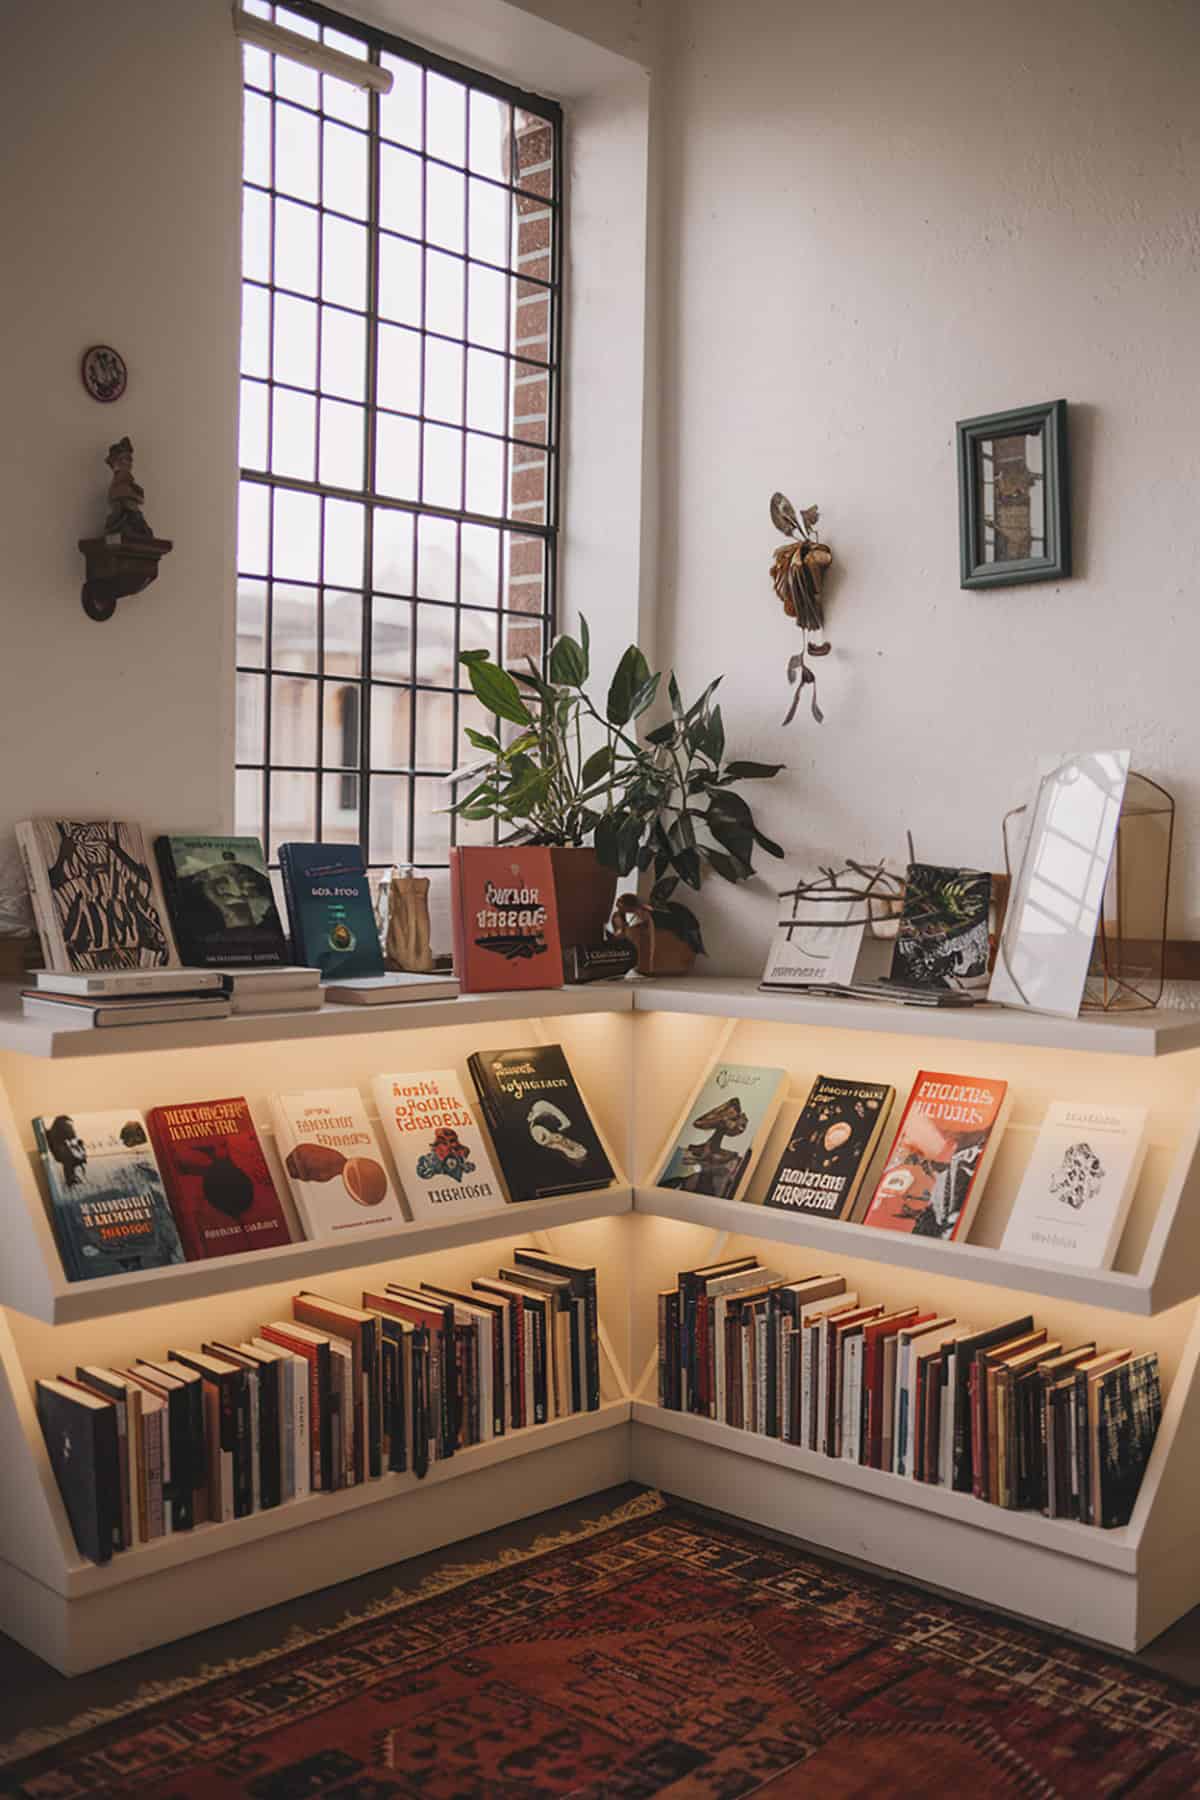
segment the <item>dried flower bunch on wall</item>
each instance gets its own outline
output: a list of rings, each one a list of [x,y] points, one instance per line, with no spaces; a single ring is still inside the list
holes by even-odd
[[[808,660],[829,654],[831,647],[825,638],[822,596],[825,574],[834,559],[830,547],[817,539],[818,506],[806,507],[799,515],[785,495],[776,491],[770,501],[771,522],[791,540],[775,549],[771,567],[772,582],[786,614],[794,620],[805,636],[802,650],[788,659],[787,676],[795,691],[783,724],[791,723],[805,687],[812,687],[811,710],[817,724],[824,721],[816,696],[816,678]]]

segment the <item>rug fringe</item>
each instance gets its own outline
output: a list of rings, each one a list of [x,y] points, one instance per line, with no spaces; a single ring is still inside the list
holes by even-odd
[[[281,1643],[253,1655],[203,1667],[194,1674],[141,1685],[129,1700],[112,1706],[89,1709],[59,1727],[30,1728],[0,1747],[0,1767],[46,1750],[97,1727],[123,1719],[155,1703],[181,1695],[207,1682],[259,1666],[282,1654],[305,1648],[355,1625],[426,1602],[477,1579],[583,1541],[625,1523],[662,1511],[668,1503],[661,1493],[649,1489],[593,1521],[539,1535],[529,1547],[506,1549],[490,1559],[460,1563],[426,1575],[413,1589],[396,1588],[358,1612],[347,1612],[339,1622],[311,1630],[293,1626]]]

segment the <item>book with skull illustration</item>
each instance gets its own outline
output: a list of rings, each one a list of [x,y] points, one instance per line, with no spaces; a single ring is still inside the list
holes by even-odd
[[[818,1076],[791,1133],[764,1201],[767,1206],[841,1221],[850,1218],[894,1103],[895,1089],[884,1084]]]
[[[52,971],[77,972],[179,968],[180,962],[167,923],[167,910],[158,872],[139,825],[113,821],[75,821],[40,818],[18,822],[15,829],[45,962]]]
[[[76,1281],[181,1263],[186,1259],[143,1117],[131,1109],[34,1118],[33,1127],[52,1202],[51,1218],[67,1278]]]
[[[597,1135],[561,1045],[535,1045],[516,1049],[475,1053],[467,1060],[510,1199],[515,1202],[546,1196],[606,1187],[614,1181],[614,1170]]]
[[[1008,1100],[1007,1083],[984,1077],[924,1071],[918,1071],[893,1143],[863,1222],[870,1226],[950,1241],[967,1239],[1003,1129]]]
[[[155,1107],[147,1114],[147,1123],[188,1260],[197,1260],[286,1244],[292,1237],[244,1096]]]
[[[901,984],[982,994],[987,989],[989,964],[989,912],[991,901],[991,875],[978,871],[913,863],[907,869],[904,899],[892,958],[891,979]]]
[[[416,1219],[450,1218],[493,1210],[505,1204],[505,1196],[491,1160],[483,1132],[476,1123],[455,1070],[440,1070],[416,1074],[378,1075],[371,1081],[385,1141],[391,1151],[405,1196]]]
[[[710,1070],[692,1098],[671,1149],[662,1162],[656,1185],[728,1199],[740,1198],[757,1157],[769,1133],[787,1087],[788,1075],[783,1069],[720,1062]]]
[[[401,1200],[387,1172],[375,1131],[356,1087],[272,1096],[270,1104],[277,1148],[307,1238],[346,1242],[402,1227],[406,1219]]]
[[[1110,1268],[1115,1257],[1146,1153],[1146,1108],[1057,1100],[1047,1110],[1007,1224],[1001,1247],[1005,1253],[1037,1257],[1092,1269]]]

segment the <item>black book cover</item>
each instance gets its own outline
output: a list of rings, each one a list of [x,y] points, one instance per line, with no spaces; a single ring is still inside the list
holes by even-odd
[[[1099,1473],[1101,1515],[1097,1523],[1106,1530],[1128,1525],[1163,1413],[1161,1387],[1157,1354],[1149,1353],[1117,1366],[1102,1377],[1098,1385],[1100,1466]]]
[[[506,1430],[506,1401],[504,1377],[505,1359],[504,1335],[510,1310],[498,1301],[483,1293],[475,1291],[469,1293],[431,1283],[422,1283],[422,1290],[465,1306],[477,1308],[492,1320],[491,1346],[493,1393],[493,1431],[496,1436],[504,1435]]]
[[[583,1303],[585,1324],[585,1363],[581,1409],[598,1410],[601,1401],[600,1388],[598,1302],[596,1268],[564,1262],[536,1248],[519,1248],[514,1251],[514,1260],[517,1264],[543,1268],[570,1281],[573,1294]]]
[[[460,1440],[461,1431],[459,1363],[453,1305],[421,1291],[389,1283],[385,1290],[387,1294],[433,1315],[438,1319],[436,1343],[430,1339],[430,1358],[440,1355],[442,1376],[441,1385],[441,1415],[438,1433],[444,1457],[452,1456]]]
[[[570,1367],[566,1370],[558,1370],[560,1381],[566,1376],[570,1382],[570,1402],[573,1410],[582,1410],[579,1401],[583,1372],[577,1361],[578,1351],[574,1328],[573,1296],[569,1279],[551,1272],[544,1266],[540,1268],[527,1264],[517,1267],[498,1271],[502,1280],[515,1281],[545,1295],[552,1309],[552,1314],[565,1313],[569,1321]],[[554,1335],[547,1341],[552,1350],[559,1340],[553,1317],[548,1314],[547,1329]],[[564,1392],[559,1396],[564,1404],[569,1396]],[[548,1372],[548,1380],[552,1373],[552,1367]]]
[[[403,1322],[380,1315],[380,1346],[382,1419],[383,1441],[388,1472],[408,1472],[404,1370],[404,1346],[405,1330]]]
[[[184,966],[244,968],[278,966],[288,961],[288,944],[278,912],[260,841],[252,837],[159,836],[154,845],[176,940]]]
[[[991,895],[991,875],[973,870],[913,863],[907,869],[905,892],[891,968],[891,980],[919,987],[975,992],[987,989],[989,952],[988,924]]]
[[[172,1531],[191,1529],[195,1523],[194,1511],[196,1490],[205,1484],[206,1473],[199,1473],[196,1442],[194,1434],[198,1409],[200,1437],[199,1469],[204,1471],[202,1382],[179,1379],[171,1368],[140,1360],[135,1366],[135,1373],[146,1371],[150,1380],[158,1383],[167,1403],[167,1420],[171,1478],[164,1486],[164,1500],[171,1503]]]
[[[513,1429],[518,1429],[530,1422],[525,1418],[524,1391],[524,1355],[523,1310],[519,1296],[509,1297],[506,1303],[499,1302],[509,1336],[510,1401],[509,1406]],[[504,1283],[489,1284],[487,1278],[475,1278],[471,1283],[473,1299],[483,1298],[496,1299],[495,1286],[505,1287]]]
[[[548,1295],[533,1288],[520,1285],[505,1277],[502,1270],[500,1278],[520,1297],[519,1315],[529,1314],[532,1324],[533,1367],[532,1371],[533,1417],[527,1424],[541,1424],[547,1422],[549,1394],[549,1369],[548,1356],[552,1301]]]
[[[36,1385],[37,1409],[50,1460],[61,1493],[79,1552],[97,1563],[109,1562],[121,1536],[119,1451],[115,1405],[40,1379]]]
[[[837,1220],[849,1219],[862,1182],[894,1102],[895,1089],[886,1084],[845,1080],[818,1075],[789,1137],[764,1202],[766,1206]]]
[[[532,1200],[541,1196],[602,1188],[612,1184],[614,1174],[571,1073],[565,1054],[560,1045],[535,1045],[530,1047],[474,1054],[467,1060],[512,1201]]]
[[[418,1326],[413,1332],[411,1342],[411,1388],[408,1398],[412,1408],[413,1428],[413,1472],[419,1480],[427,1474],[429,1466],[429,1440],[432,1433],[431,1420],[431,1349],[430,1334],[427,1328]]]
[[[281,1458],[282,1454],[281,1365],[274,1359],[253,1354],[249,1348],[216,1342],[203,1346],[206,1352],[242,1365],[257,1376],[259,1403],[259,1441],[257,1447],[259,1475],[259,1510],[271,1509],[281,1503]]]
[[[1010,1339],[1019,1337],[1033,1330],[1032,1315],[1027,1316],[989,1329],[970,1338],[960,1340],[952,1346],[953,1366],[958,1377],[954,1395],[953,1443],[953,1490],[971,1493],[973,1488],[972,1437],[969,1386],[970,1367],[978,1354]]]
[[[223,1362],[217,1369],[204,1353],[169,1351],[169,1361],[181,1363],[217,1386],[220,1403],[220,1450],[232,1453],[234,1517],[248,1516],[253,1508],[252,1437],[250,1426],[249,1378],[245,1369]]]

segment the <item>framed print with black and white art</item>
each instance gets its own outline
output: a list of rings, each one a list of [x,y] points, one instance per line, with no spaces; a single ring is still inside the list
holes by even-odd
[[[1060,400],[958,422],[957,427],[961,573],[962,588],[981,588],[1068,577],[1072,573],[1068,476],[1067,402]]]

